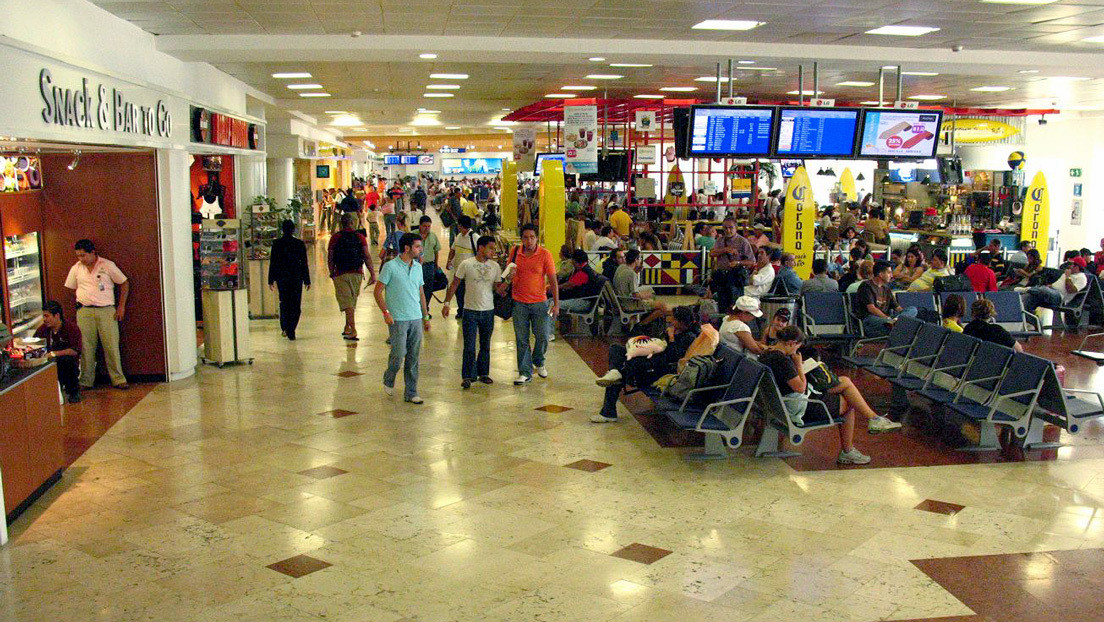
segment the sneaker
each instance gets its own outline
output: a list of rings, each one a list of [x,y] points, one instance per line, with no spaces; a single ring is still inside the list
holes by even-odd
[[[616,369],[611,369],[603,376],[595,380],[598,386],[607,387],[621,383],[623,377],[620,371]]]
[[[546,366],[541,366],[536,368],[536,374],[541,378],[547,378],[549,374],[548,373]]]
[[[514,386],[530,383],[532,379],[531,376],[519,375],[514,381]]]
[[[466,390],[471,388],[472,382],[472,381],[468,379],[463,379],[461,384],[461,388]]]
[[[416,395],[409,398],[404,398],[404,401],[410,403],[418,405],[423,404],[424,400],[419,396]]]
[[[490,385],[494,382],[492,378],[488,376],[481,376],[479,379],[480,382],[484,384]]]
[[[877,416],[868,422],[868,432],[872,434],[877,433],[885,432],[902,428],[902,424],[891,420],[885,416]]]
[[[601,414],[596,414],[591,417],[590,421],[594,423],[613,423],[618,422],[618,417],[608,417]]]
[[[848,452],[841,451],[837,459],[837,463],[842,464],[846,464],[863,465],[871,462],[871,458],[859,452],[856,448],[853,448]]]
[[[556,340],[556,336],[557,335],[553,334],[548,337],[548,341],[551,342],[557,341]]]
[[[389,396],[393,396],[394,392],[394,387],[390,387],[386,385],[384,385],[384,390],[385,394]]]

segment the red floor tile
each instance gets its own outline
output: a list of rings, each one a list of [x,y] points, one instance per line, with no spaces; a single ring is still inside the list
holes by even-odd
[[[613,466],[609,464],[586,459],[583,459],[563,466],[587,472],[595,472]]]
[[[644,564],[651,564],[671,554],[672,551],[637,543],[633,543],[611,554],[612,556]]]
[[[329,567],[333,564],[305,555],[299,555],[267,566],[266,567],[273,570],[294,578],[299,578]]]

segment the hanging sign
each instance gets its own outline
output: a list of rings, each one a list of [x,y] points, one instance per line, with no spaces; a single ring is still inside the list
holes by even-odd
[[[38,157],[20,154],[6,156],[0,155],[0,193],[8,193],[29,191],[42,189],[41,165]]]
[[[1073,199],[1071,205],[1071,225],[1080,226],[1082,223],[1082,208],[1083,204],[1081,199]]]
[[[810,106],[815,107],[831,107],[835,106],[835,99],[827,98],[814,98],[810,100]]]
[[[564,106],[565,162],[578,174],[598,173],[597,142],[598,131],[597,118],[597,107],[592,105],[585,106]]]
[[[794,255],[795,259],[794,270],[803,279],[809,278],[814,257],[814,245],[816,208],[808,175],[805,166],[797,168],[786,189],[783,228],[783,250]]]
[[[1082,169],[1080,168],[1070,168],[1069,171],[1069,176],[1072,177],[1081,177],[1082,175]]]
[[[721,99],[721,103],[725,105],[735,106],[736,105],[746,105],[748,101],[746,97],[726,97]]]
[[[640,145],[636,147],[636,164],[641,165],[655,165],[657,162],[657,145]]]
[[[919,109],[919,101],[912,101],[898,100],[894,102],[893,107],[897,109]]]
[[[1021,241],[1031,241],[1039,253],[1044,266],[1049,245],[1049,200],[1047,186],[1044,174],[1040,171],[1035,176],[1027,191],[1023,212],[1020,237]]]
[[[655,111],[643,111],[639,110],[635,112],[635,128],[638,132],[645,133],[651,133],[657,128],[656,115]]]
[[[519,170],[533,170],[535,163],[535,158],[536,130],[533,128],[516,128],[513,133],[513,160],[518,163]]]
[[[1002,121],[986,119],[967,118],[969,119],[956,119],[944,124],[944,132],[954,132],[954,139],[956,143],[965,143],[970,144],[974,143],[997,142],[1020,134],[1020,129]]]

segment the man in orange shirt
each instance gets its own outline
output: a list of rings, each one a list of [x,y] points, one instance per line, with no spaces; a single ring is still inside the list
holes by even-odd
[[[512,281],[512,295],[514,302],[512,315],[515,333],[518,367],[518,376],[514,382],[515,386],[531,382],[534,368],[540,378],[548,378],[548,372],[545,366],[545,358],[548,342],[548,323],[558,315],[559,293],[555,266],[551,252],[538,245],[537,227],[530,223],[521,228],[522,245],[512,252],[511,261],[514,266]],[[499,286],[500,295],[505,294],[505,283]],[[534,342],[530,351],[530,332],[534,337]],[[546,291],[551,291],[552,299],[550,305]]]

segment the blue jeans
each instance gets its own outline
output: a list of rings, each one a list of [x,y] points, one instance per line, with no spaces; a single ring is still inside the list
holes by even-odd
[[[1025,310],[1031,313],[1036,313],[1038,307],[1042,307],[1055,310],[1062,306],[1063,298],[1061,294],[1057,289],[1047,286],[1039,286],[1028,289],[1023,298],[1023,302]]]
[[[421,319],[409,321],[396,321],[389,327],[390,333],[390,352],[388,366],[384,373],[383,380],[385,386],[393,388],[401,365],[404,372],[404,398],[409,399],[417,395],[417,387],[420,350],[423,337],[423,327]]]
[[[891,314],[889,319],[873,315],[869,315],[862,320],[864,331],[866,337],[879,337],[888,335],[890,331],[890,320],[900,317],[916,318],[918,311],[916,307],[905,307],[898,313]]]
[[[462,379],[474,380],[480,377],[489,376],[489,363],[491,339],[494,328],[494,310],[480,311],[465,310],[462,320],[463,346]],[[477,337],[478,339],[478,354],[477,351]]]
[[[515,300],[513,310],[513,320],[516,342],[518,370],[520,376],[531,378],[533,367],[540,367],[544,365],[548,342],[549,304],[548,300],[537,303],[523,303]],[[531,351],[529,336],[531,331],[534,337],[534,342]]]

